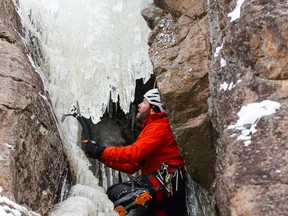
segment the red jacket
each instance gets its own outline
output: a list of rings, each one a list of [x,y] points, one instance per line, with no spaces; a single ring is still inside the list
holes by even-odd
[[[182,156],[180,155],[178,147],[170,127],[168,119],[165,112],[151,114],[145,121],[143,125],[143,129],[136,141],[132,145],[120,147],[107,147],[104,151],[101,157],[101,162],[114,169],[128,173],[133,173],[141,169],[142,175],[146,175],[159,169],[163,163],[178,166],[184,167],[184,162]]]

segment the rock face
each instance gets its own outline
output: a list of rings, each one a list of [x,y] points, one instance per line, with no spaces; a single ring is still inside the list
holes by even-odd
[[[181,149],[187,165],[189,172],[194,178],[198,182],[203,186],[208,188],[214,180],[214,173],[215,151],[212,138],[213,130],[208,115],[208,105],[207,101],[209,96],[208,63],[210,52],[210,47],[208,42],[209,31],[208,26],[207,5],[205,1],[187,1],[155,1],[155,4],[150,4],[142,13],[152,30],[149,40],[150,47],[149,54],[153,64],[155,74],[157,78],[157,84],[165,103],[172,128],[176,139]]]
[[[217,181],[217,202],[221,215],[287,215],[287,208],[288,189],[287,183],[288,161],[287,154],[288,146],[287,142],[288,134],[286,130],[288,124],[287,111],[288,99],[287,101],[288,45],[288,6],[286,1],[257,1],[247,0],[241,5],[241,15],[234,20],[236,2],[211,0],[208,11],[215,11],[209,14],[210,22],[214,25],[211,29],[211,40],[214,53],[217,46],[222,48],[218,55],[213,56],[209,70],[211,95],[210,100],[210,107],[213,124],[219,133],[217,161],[216,165]],[[228,130],[228,126],[235,125],[239,118],[238,114],[240,110],[254,103],[260,103],[266,100],[270,100],[281,104],[280,109],[273,114],[263,116],[255,122],[254,126],[257,131],[253,131],[252,124],[246,124],[241,128]],[[262,112],[268,110],[271,106],[262,106]],[[254,109],[254,116],[259,114],[260,110]],[[244,137],[246,141],[241,139],[241,132]],[[244,117],[250,116],[247,112]],[[230,86],[225,87],[226,83]]]
[[[209,0],[206,6],[206,1],[192,1],[154,0],[154,3],[144,10],[143,14],[152,30],[149,40],[151,57],[160,90],[167,107],[173,129],[179,145],[183,150],[184,156],[191,175],[202,185],[207,186],[213,178],[214,154],[213,146],[215,139],[217,148],[216,175],[216,201],[221,215],[287,215],[286,201],[288,196],[287,177],[288,166],[287,151],[287,105],[288,41],[287,2],[278,0],[265,1],[261,0],[230,1],[224,0]],[[211,128],[210,120],[216,132],[215,134]],[[246,111],[253,107],[252,111]]]
[[[0,0],[0,105],[0,168],[0,186],[3,190],[2,194],[8,197],[19,204],[24,205],[44,215],[49,211],[49,207],[53,205],[57,198],[58,193],[61,188],[61,174],[66,170],[66,164],[63,152],[63,147],[58,132],[53,115],[47,101],[40,76],[35,71],[28,59],[29,49],[24,44],[19,32],[21,32],[20,20],[15,10],[12,0]]]

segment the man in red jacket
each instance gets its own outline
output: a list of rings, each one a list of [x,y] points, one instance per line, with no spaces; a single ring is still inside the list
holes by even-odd
[[[108,196],[113,202],[116,210],[121,216],[140,205],[147,207],[147,215],[160,216],[183,216],[186,214],[185,191],[185,178],[184,174],[185,170],[185,164],[172,133],[159,93],[157,89],[150,89],[144,96],[143,102],[138,105],[138,112],[136,118],[142,122],[142,130],[136,141],[131,145],[120,147],[102,147],[94,142],[89,142],[85,147],[84,151],[89,156],[98,159],[106,165],[111,168],[131,174],[137,171],[141,170],[141,175],[132,179],[127,182],[114,185],[107,189]]]

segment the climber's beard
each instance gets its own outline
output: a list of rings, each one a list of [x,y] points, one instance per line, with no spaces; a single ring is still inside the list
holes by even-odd
[[[138,109],[138,112],[136,116],[136,120],[140,122],[144,121],[149,115],[149,109],[147,110],[142,111]]]

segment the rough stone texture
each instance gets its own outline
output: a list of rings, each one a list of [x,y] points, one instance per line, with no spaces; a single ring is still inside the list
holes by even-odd
[[[53,115],[45,97],[42,82],[39,76],[32,66],[28,59],[29,47],[25,46],[19,33],[21,30],[19,19],[13,5],[12,0],[0,0],[0,105],[0,186],[3,190],[2,194],[21,205],[24,205],[33,210],[45,215],[49,209],[55,202],[61,185],[61,172],[64,172],[66,165],[62,144],[60,139]]]
[[[215,155],[214,144],[217,137],[216,186],[216,199],[220,215],[237,216],[287,215],[288,183],[287,131],[288,59],[288,28],[287,1],[279,0],[245,0],[241,8],[241,17],[233,22],[229,22],[228,13],[234,10],[237,4],[237,0],[211,0],[207,1],[195,0],[154,0],[142,13],[152,31],[148,42],[151,46],[149,52],[153,65],[159,88],[165,101],[175,136],[185,158],[190,173],[202,186],[209,187],[214,178],[214,169]],[[21,38],[15,29],[21,29],[11,0],[0,0],[0,125],[0,184],[4,194],[13,200],[43,214],[47,212],[50,205],[54,202],[61,178],[59,172],[63,171],[65,162],[62,152],[62,146],[52,114],[46,102],[39,94],[44,94],[41,81],[27,59],[28,48],[23,46]],[[250,145],[245,145],[242,140],[236,140],[241,131],[227,130],[228,126],[236,123],[238,119],[237,114],[243,105],[255,102],[260,102],[267,99],[279,102],[282,106],[275,114],[263,117],[258,122]],[[224,82],[231,84],[231,90],[220,88]],[[217,47],[223,46],[218,56],[214,55]],[[223,66],[224,59],[227,66]]]
[[[217,178],[217,189],[216,194],[217,202],[221,215],[237,215],[246,216],[255,215],[259,216],[264,215],[287,215],[288,209],[287,205],[288,191],[288,159],[287,155],[288,149],[288,136],[287,129],[288,123],[287,110],[288,102],[287,98],[288,88],[287,76],[288,70],[288,13],[287,1],[275,0],[245,0],[242,5],[240,18],[230,23],[228,13],[234,10],[237,1],[223,1],[211,0],[209,4],[209,15],[211,39],[213,50],[210,68],[210,110],[212,122],[219,134],[216,168]],[[268,116],[262,117],[257,124],[256,133],[252,134],[251,145],[245,145],[243,140],[236,140],[241,131],[237,130],[227,130],[228,126],[236,123],[238,119],[237,114],[242,106],[264,100],[272,100],[280,103],[281,107],[276,113]],[[223,43],[223,47],[218,57],[214,57],[215,48]],[[224,90],[219,87],[225,82],[231,85],[231,89]],[[227,65],[221,68],[221,59],[225,59]]]
[[[157,84],[165,103],[175,137],[181,149],[186,162],[189,172],[198,183],[207,188],[210,186],[214,179],[214,169],[215,155],[212,137],[213,132],[208,115],[208,106],[207,102],[209,95],[208,68],[208,62],[210,51],[208,38],[209,34],[208,28],[207,9],[207,5],[205,1],[155,1],[155,4],[150,4],[146,9],[142,11],[143,17],[150,23],[154,23],[153,28],[148,41],[150,45],[149,54],[153,64],[155,74],[157,78]],[[156,5],[162,8],[163,13],[159,13],[160,9],[155,9]]]
[[[239,2],[235,0],[209,0],[206,6],[206,1],[166,0],[154,0],[154,4],[149,5],[150,10],[145,9],[143,17],[151,23],[152,32],[148,42],[150,46],[149,52],[162,96],[167,106],[167,109],[176,138],[182,150],[191,175],[202,185],[207,186],[213,178],[214,155],[213,144],[217,138],[216,185],[216,199],[221,215],[287,215],[287,173],[288,169],[287,148],[287,105],[288,41],[287,2],[279,0],[245,0],[241,8],[241,17],[235,21],[231,22],[228,16],[236,7]],[[236,123],[238,119],[237,114],[242,106],[264,100],[272,100],[280,103],[281,107],[275,114],[263,117],[257,122],[257,132],[252,134],[251,145],[245,145],[243,140],[236,140],[242,131],[227,130],[228,126]],[[216,48],[222,46],[221,51],[216,56]],[[224,83],[228,84],[231,88],[223,90]],[[155,9],[156,6],[164,11],[159,14],[159,9]],[[216,133],[211,129],[210,120]]]

